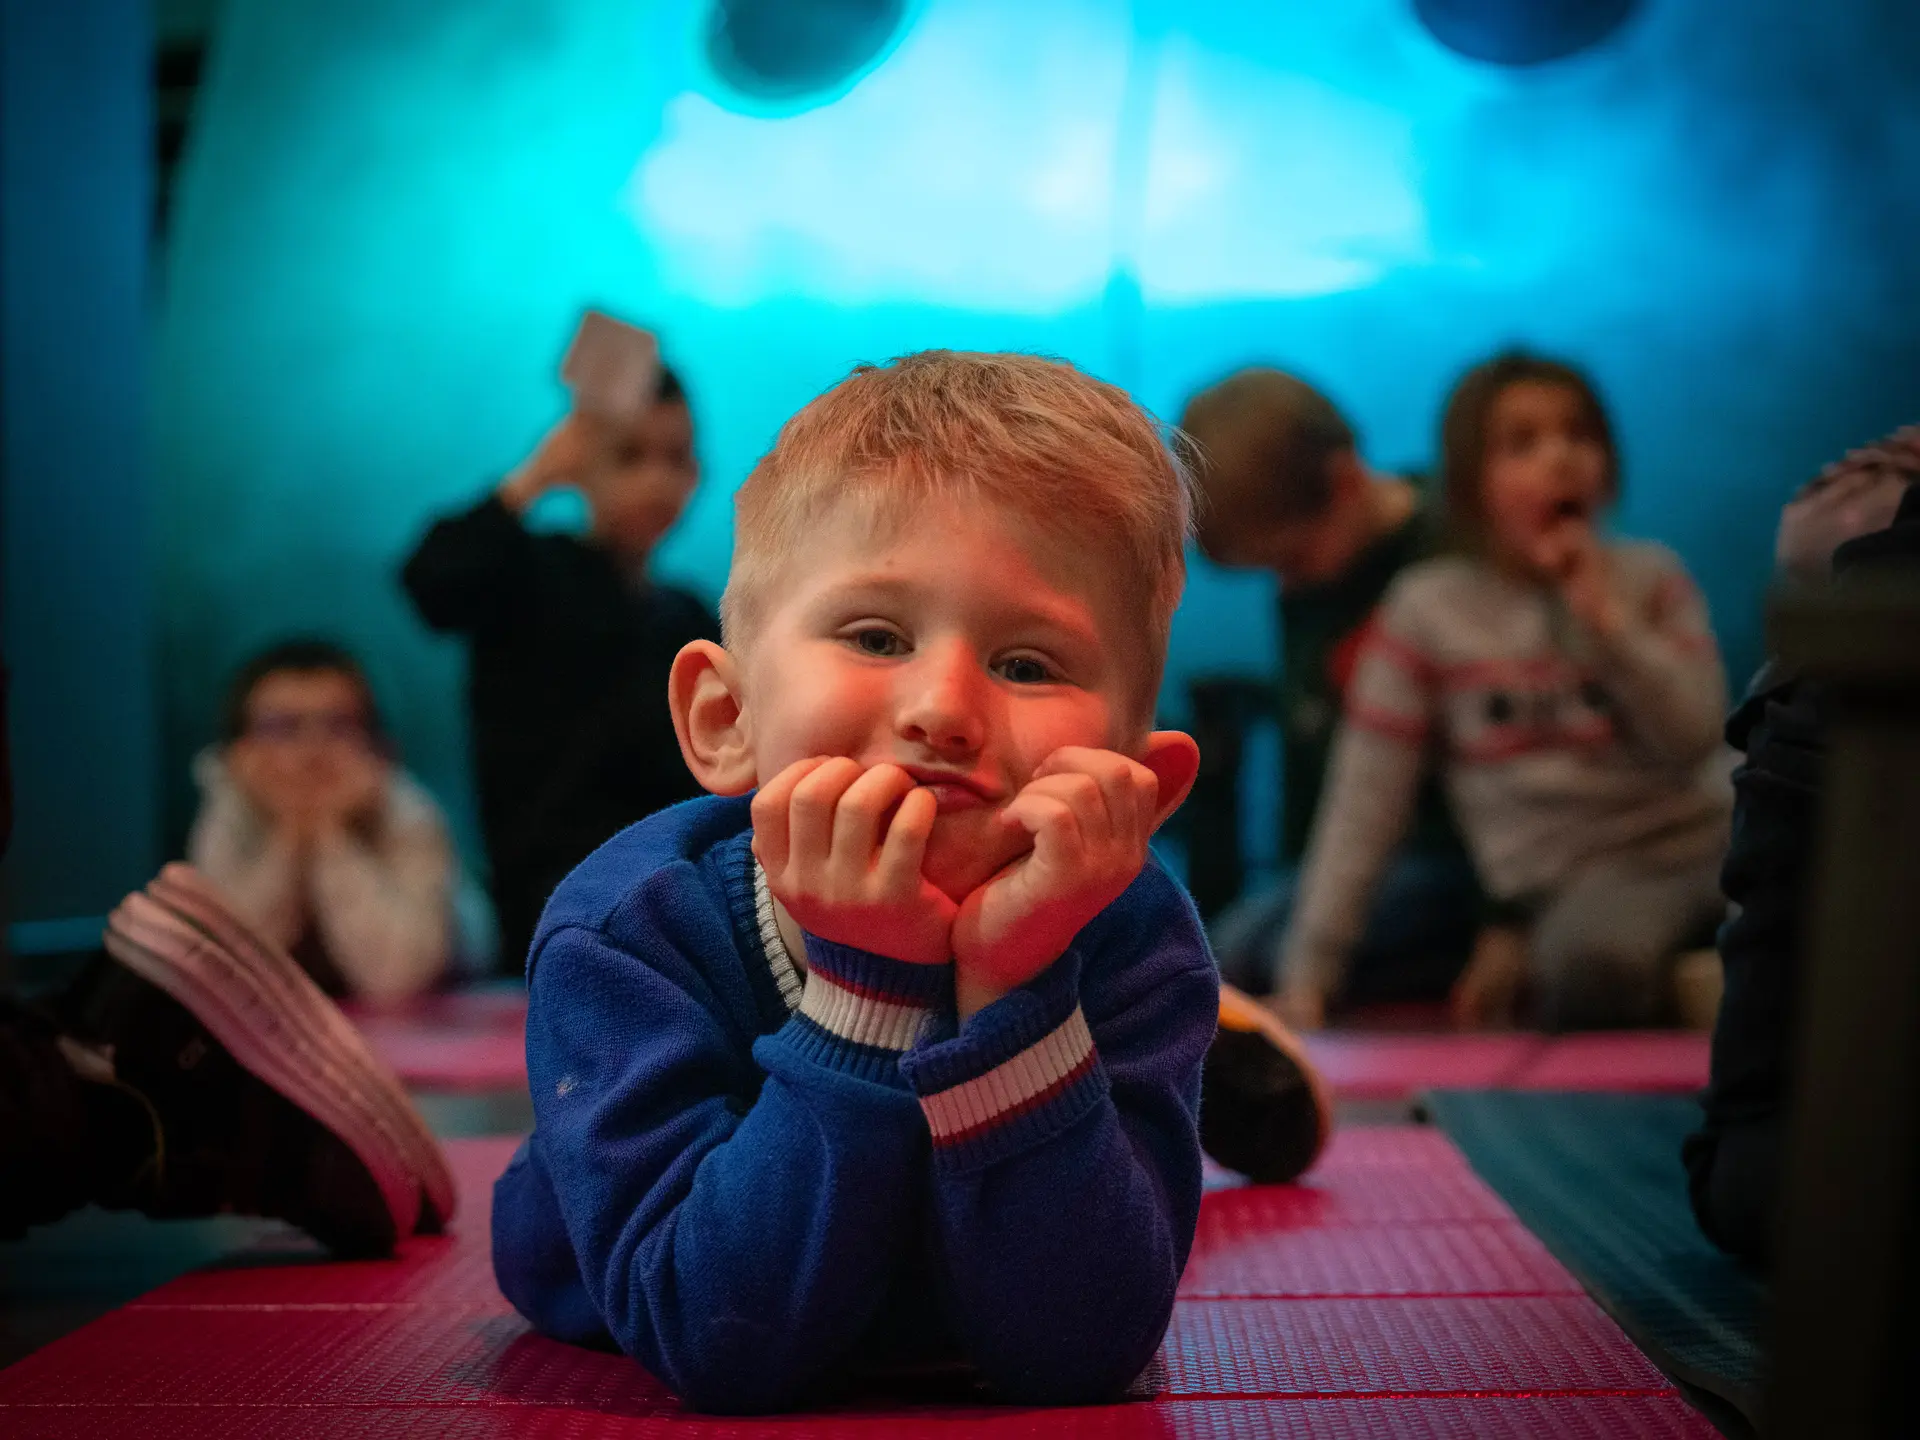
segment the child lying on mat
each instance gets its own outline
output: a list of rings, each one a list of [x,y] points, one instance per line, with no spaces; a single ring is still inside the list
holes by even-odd
[[[1042,1404],[1112,1398],[1145,1367],[1162,1337],[1195,1229],[1202,1183],[1196,1124],[1202,1060],[1216,1027],[1217,977],[1190,900],[1148,855],[1148,837],[1187,794],[1199,757],[1188,735],[1148,730],[1184,568],[1189,492],[1153,421],[1116,388],[1039,357],[929,352],[860,370],[796,414],[736,497],[736,553],[721,611],[725,644],[690,642],[674,662],[669,699],[684,759],[711,795],[655,815],[608,843],[563,882],[546,909],[530,957],[529,1067],[537,1127],[496,1187],[493,1260],[502,1291],[544,1333],[584,1344],[618,1344],[697,1407],[737,1412],[792,1407],[851,1374],[960,1355],[999,1397]]]
[[[1732,796],[1716,762],[1724,700],[1723,672],[1703,604],[1680,562],[1662,547],[1605,541],[1598,522],[1617,494],[1617,459],[1601,402],[1583,375],[1558,363],[1515,353],[1476,367],[1454,389],[1443,424],[1444,499],[1459,554],[1410,566],[1391,587],[1361,649],[1281,957],[1283,1010],[1298,1024],[1314,1024],[1337,986],[1382,866],[1406,827],[1423,770],[1436,762],[1496,913],[1455,993],[1456,1011],[1468,1023],[1501,1020],[1521,979],[1531,986],[1538,1020],[1549,1029],[1646,1023],[1660,1017],[1673,987],[1673,962],[1690,936],[1715,922],[1724,908],[1716,881]]]

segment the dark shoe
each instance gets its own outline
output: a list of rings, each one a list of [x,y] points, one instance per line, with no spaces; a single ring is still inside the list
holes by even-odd
[[[1216,1162],[1259,1183],[1286,1183],[1305,1173],[1323,1149],[1332,1129],[1331,1097],[1296,1036],[1267,1009],[1231,987],[1222,986],[1218,1031],[1204,1061],[1199,1134],[1204,1151]]]
[[[112,914],[105,944],[114,962],[103,961],[79,984],[67,1008],[71,1060],[144,1110],[153,1144],[101,1200],[165,1217],[230,1212],[285,1217],[342,1254],[383,1253],[415,1229],[437,1229],[453,1211],[452,1181],[439,1148],[391,1073],[374,1058],[357,1031],[286,954],[245,929],[206,880],[184,866],[169,866],[144,894],[130,895]]]
[[[94,1201],[109,1208],[134,1209],[163,1220],[226,1213],[285,1218],[344,1256],[390,1253],[401,1232],[375,1176],[343,1141],[268,1084],[246,1070],[192,1012],[115,960],[103,956],[78,983],[70,1002],[66,1050],[77,1071],[107,1088],[91,1106],[96,1116],[112,1117],[113,1161],[98,1168]]]
[[[215,886],[191,867],[178,863],[166,865],[142,896],[130,896],[120,909],[132,913],[148,897],[207,944],[199,964],[148,977],[196,1010],[244,1062],[346,1140],[379,1175],[395,1156],[418,1190],[418,1229],[436,1233],[454,1213],[454,1182],[442,1150],[390,1068],[376,1057],[361,1033],[285,951],[260,937],[239,920]],[[276,1067],[285,1080],[274,1079],[267,1067]],[[189,998],[197,990],[210,1004]]]

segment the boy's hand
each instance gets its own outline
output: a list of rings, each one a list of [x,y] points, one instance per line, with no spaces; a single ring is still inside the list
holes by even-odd
[[[1157,812],[1160,783],[1150,768],[1113,751],[1066,746],[1049,756],[999,816],[1002,824],[1023,828],[1033,836],[1033,847],[967,897],[953,925],[958,1011],[963,1020],[1039,973],[1063,954],[1077,932],[1120,895],[1142,870]]]
[[[766,873],[770,890],[802,928],[820,938],[912,963],[941,964],[951,959],[950,935],[957,906],[923,876],[921,866],[938,805],[935,797],[898,766],[883,764],[867,769],[846,757],[811,757],[788,766],[758,792],[752,804],[753,850]]]
[[[515,515],[521,514],[548,490],[564,487],[586,487],[602,463],[608,445],[604,424],[575,412],[568,414],[547,433],[530,456],[500,484],[495,494]]]
[[[1503,925],[1486,925],[1480,930],[1467,966],[1454,984],[1448,1002],[1455,1027],[1467,1030],[1502,1029],[1513,1025],[1526,975],[1528,956],[1528,935],[1524,929]]]

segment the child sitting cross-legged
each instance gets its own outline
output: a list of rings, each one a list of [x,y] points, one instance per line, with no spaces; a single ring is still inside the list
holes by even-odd
[[[1717,754],[1725,699],[1722,667],[1701,599],[1677,558],[1661,547],[1604,540],[1598,522],[1617,494],[1616,456],[1605,414],[1589,382],[1569,365],[1512,353],[1475,367],[1453,391],[1442,427],[1445,502],[1458,553],[1408,567],[1390,588],[1361,648],[1281,957],[1281,1007],[1300,1025],[1317,1019],[1359,932],[1369,893],[1406,825],[1425,766],[1436,764],[1495,911],[1455,992],[1456,1016],[1467,1024],[1503,1021],[1521,985],[1532,991],[1536,1019],[1549,1029],[1645,1024],[1676,1008],[1676,958],[1725,908],[1716,883],[1732,798]]]
[[[796,414],[737,495],[734,563],[722,607],[724,646],[695,640],[675,660],[668,697],[686,763],[711,793],[630,827],[576,869],[549,902],[530,955],[529,1068],[537,1125],[495,1190],[494,1263],[503,1292],[548,1335],[617,1346],[704,1410],[790,1408],[864,1373],[933,1361],[968,1361],[992,1395],[1033,1404],[1112,1398],[1146,1367],[1163,1335],[1194,1233],[1202,1185],[1197,1119],[1202,1061],[1216,1027],[1217,977],[1190,899],[1149,856],[1148,837],[1188,792],[1199,758],[1189,736],[1148,729],[1182,579],[1189,491],[1156,426],[1124,393],[1054,360],[930,351],[858,371]]]

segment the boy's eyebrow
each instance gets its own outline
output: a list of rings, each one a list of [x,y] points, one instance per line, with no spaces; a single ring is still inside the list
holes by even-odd
[[[998,607],[1002,618],[1011,617],[1017,622],[1036,623],[1061,631],[1068,637],[1091,646],[1098,646],[1100,638],[1098,628],[1092,621],[1092,607],[1084,603],[1062,603],[1051,598],[1006,594]],[[819,595],[820,603],[842,603],[871,596],[876,599],[907,598],[927,587],[910,577],[877,573],[854,576],[829,584]]]

